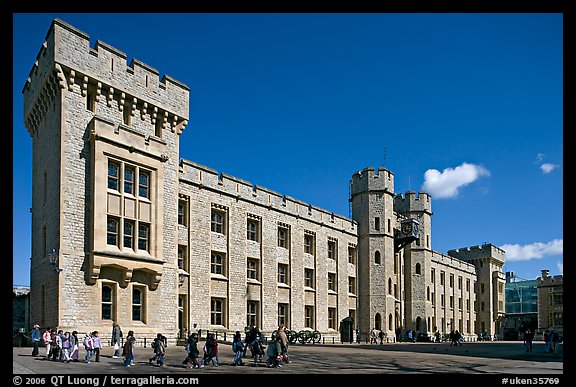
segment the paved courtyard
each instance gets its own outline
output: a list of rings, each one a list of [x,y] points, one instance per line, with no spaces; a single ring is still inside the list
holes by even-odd
[[[54,374],[58,375],[77,374],[98,374],[103,375],[114,374],[175,374],[186,375],[264,373],[285,374],[441,374],[500,374],[523,375],[563,375],[563,344],[560,344],[556,353],[544,353],[544,343],[535,341],[532,353],[526,352],[521,342],[469,342],[455,348],[448,343],[390,343],[382,345],[356,344],[293,344],[289,349],[291,362],[278,369],[268,368],[264,365],[254,366],[251,359],[245,358],[246,365],[237,367],[231,365],[233,355],[230,344],[222,342],[219,346],[219,357],[222,365],[218,367],[208,365],[201,369],[186,369],[181,362],[187,356],[183,346],[168,346],[166,350],[166,364],[163,368],[149,364],[148,360],[152,355],[152,348],[136,347],[135,367],[124,367],[121,359],[112,358],[113,349],[109,347],[103,348],[99,363],[85,364],[81,362],[62,363],[31,356],[32,349],[27,347],[13,347],[13,374]],[[86,353],[82,348],[80,352],[82,356]]]

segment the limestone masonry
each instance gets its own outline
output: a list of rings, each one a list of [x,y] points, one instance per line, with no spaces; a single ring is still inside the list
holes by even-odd
[[[32,208],[31,321],[42,326],[85,332],[97,330],[106,338],[115,320],[125,332],[132,330],[140,337],[151,337],[160,332],[169,337],[185,337],[193,328],[230,334],[254,323],[267,335],[284,323],[290,330],[316,329],[324,336],[340,336],[341,322],[350,316],[365,340],[371,329],[383,330],[391,340],[408,330],[430,333],[457,330],[473,340],[479,332],[498,333],[498,321],[504,316],[504,251],[490,244],[456,249],[444,254],[432,250],[432,197],[425,192],[394,193],[394,173],[383,168],[368,168],[352,174],[350,182],[352,220],[181,157],[178,142],[189,120],[189,87],[135,59],[127,64],[127,54],[98,40],[92,48],[87,34],[56,18],[52,23],[24,87],[24,122],[33,140]]]

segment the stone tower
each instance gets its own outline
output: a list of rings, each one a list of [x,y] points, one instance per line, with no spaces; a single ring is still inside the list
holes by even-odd
[[[428,273],[430,273],[432,248],[431,247],[431,221],[432,211],[430,195],[421,191],[417,194],[412,191],[407,191],[404,196],[399,195],[394,198],[394,210],[400,218],[417,220],[419,227],[419,238],[409,244],[402,250],[403,262],[403,272],[404,280],[403,289],[405,328],[411,330],[430,330],[434,327],[424,327],[417,323],[417,319],[420,318],[426,321],[427,314],[426,301],[426,290],[429,279]]]
[[[352,208],[352,219],[358,223],[358,273],[359,281],[358,310],[357,315],[362,337],[366,337],[372,328],[387,330],[393,325],[392,334],[398,324],[401,313],[401,296],[399,292],[402,282],[402,274],[399,260],[394,248],[394,233],[397,223],[396,215],[393,210],[394,186],[394,174],[384,168],[366,168],[352,176],[350,189]]]
[[[178,274],[177,263],[177,225],[179,137],[188,121],[189,91],[187,86],[167,76],[160,78],[157,70],[135,59],[128,65],[126,54],[100,41],[91,49],[89,35],[56,18],[51,25],[24,87],[24,122],[33,142],[31,297],[31,320],[40,325],[80,331],[98,330],[106,334],[111,331],[112,321],[117,321],[124,331],[133,330],[137,333],[161,332],[172,336],[176,331]],[[49,256],[57,258],[54,267],[50,263]]]

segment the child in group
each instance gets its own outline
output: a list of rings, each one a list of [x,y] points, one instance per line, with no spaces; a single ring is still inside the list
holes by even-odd
[[[199,350],[197,345],[198,341],[198,334],[194,331],[189,337],[187,341],[186,348],[188,354],[187,358],[183,361],[187,368],[202,368],[205,366],[202,364],[200,364],[199,355]]]
[[[233,338],[232,349],[232,350],[235,354],[235,355],[233,359],[233,366],[238,366],[243,365],[242,359],[243,357],[244,348],[240,331],[236,331],[236,332]]]
[[[161,367],[165,365],[165,350],[166,338],[160,333],[158,333],[152,344],[152,348],[154,352],[154,356],[148,360],[150,365],[154,361]]]

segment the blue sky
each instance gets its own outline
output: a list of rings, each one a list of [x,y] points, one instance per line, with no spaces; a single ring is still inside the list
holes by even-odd
[[[13,285],[29,285],[31,226],[31,163],[32,140],[24,126],[22,89],[53,18],[59,18],[90,35],[92,46],[98,39],[128,54],[128,64],[133,57],[186,84],[191,89],[189,123],[181,137],[179,156],[348,217],[349,181],[353,173],[366,167],[386,167],[395,175],[395,192],[422,191],[432,194],[432,249],[442,252],[489,242],[506,250],[505,271],[513,271],[521,279],[536,279],[545,268],[553,275],[563,274],[563,25],[561,13],[373,13],[260,13],[104,14],[28,13],[13,15],[14,50],[13,55]]]

